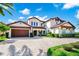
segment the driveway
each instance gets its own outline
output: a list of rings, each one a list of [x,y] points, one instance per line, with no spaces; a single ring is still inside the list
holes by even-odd
[[[13,43],[5,44],[0,44],[0,51],[2,54],[3,55],[9,55],[9,49],[10,45],[15,45],[15,50],[17,51],[22,50],[23,46],[27,46],[30,50],[33,55],[37,55],[41,52],[42,53],[43,51],[43,53],[47,52],[48,48],[51,47],[63,44],[65,44],[73,42],[79,41],[79,39],[75,38],[54,38],[40,37],[28,38],[24,38],[20,37],[22,38],[12,38],[10,39],[15,41]]]

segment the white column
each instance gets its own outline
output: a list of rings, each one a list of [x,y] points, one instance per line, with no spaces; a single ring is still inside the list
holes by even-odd
[[[30,33],[34,32],[33,31],[32,26],[31,29],[29,31],[29,36],[30,38]]]
[[[43,34],[43,29],[42,31],[42,36]]]
[[[30,36],[30,29],[29,31],[29,38]]]
[[[39,31],[37,29],[37,37],[39,35]]]
[[[9,31],[9,38],[11,38],[11,28]]]

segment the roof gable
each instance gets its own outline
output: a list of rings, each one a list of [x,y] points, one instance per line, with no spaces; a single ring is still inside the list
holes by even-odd
[[[35,19],[41,22],[45,22],[35,17],[31,17],[33,18],[29,18],[28,21],[34,19]]]
[[[59,17],[54,17],[56,18],[51,18],[46,21],[47,22],[52,20],[64,22],[66,21],[60,19]]]
[[[59,25],[68,26],[76,28],[74,27],[76,26],[74,26],[69,22],[65,22]]]
[[[64,23],[60,25],[67,26],[71,26],[72,28],[72,25],[68,23]]]
[[[67,27],[74,28],[75,30],[75,26],[73,25],[69,22],[63,22],[63,23],[56,25],[52,26],[51,28],[62,26]]]
[[[19,21],[15,22],[8,24],[10,26],[22,27],[32,27],[30,25],[22,21]]]

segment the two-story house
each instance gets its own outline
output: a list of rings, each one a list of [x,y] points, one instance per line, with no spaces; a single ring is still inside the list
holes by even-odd
[[[50,32],[56,34],[73,34],[74,32],[75,27],[69,22],[67,22],[63,20],[61,20],[61,19],[57,17],[48,19],[47,21],[43,21],[35,17],[31,17],[33,18],[29,18],[26,22],[21,21],[17,21],[9,24],[7,25],[11,27],[12,28],[8,31],[7,32],[9,33],[9,37],[27,37],[31,35],[31,32],[33,36],[38,36],[46,34]]]
[[[7,31],[9,35],[9,37],[27,37],[31,35],[30,32],[31,34],[32,32],[33,36],[39,36],[45,34],[45,26],[44,28],[41,24],[44,22],[35,17],[31,17],[33,18],[30,18],[26,21],[28,22],[18,21],[8,24],[6,24],[12,28],[8,31]]]

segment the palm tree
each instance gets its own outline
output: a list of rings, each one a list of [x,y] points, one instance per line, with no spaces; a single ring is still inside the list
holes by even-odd
[[[0,3],[0,14],[3,16],[5,16],[4,11],[6,11],[11,15],[13,14],[8,10],[10,9],[15,10],[13,8],[13,4],[11,3]]]

